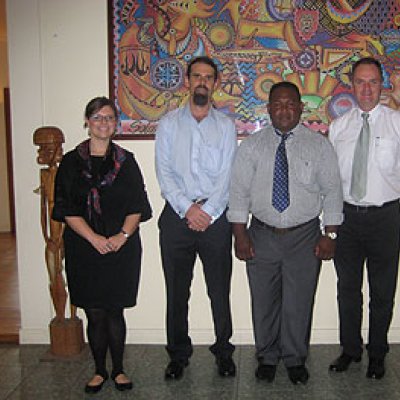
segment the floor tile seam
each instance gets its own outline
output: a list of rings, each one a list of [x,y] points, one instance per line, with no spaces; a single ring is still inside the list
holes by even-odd
[[[240,379],[241,373],[240,375],[241,369],[242,353],[242,349],[240,346],[236,346],[235,350],[236,356],[236,367],[237,365],[236,371],[236,375],[234,385],[234,389],[232,395],[232,399],[234,400],[238,400],[239,389]]]
[[[0,400],[4,400],[11,399],[14,393],[17,392],[18,388],[21,386],[22,382],[21,380],[14,388],[14,389],[9,392],[4,399],[0,399]]]

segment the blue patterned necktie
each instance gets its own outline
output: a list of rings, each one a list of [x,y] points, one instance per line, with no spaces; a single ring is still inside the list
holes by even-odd
[[[363,121],[363,125],[358,138],[355,149],[354,153],[351,184],[350,190],[350,194],[355,201],[359,201],[365,197],[366,193],[367,183],[368,161],[369,146],[370,130],[369,121],[368,123],[369,114],[364,112],[362,114]]]
[[[287,159],[285,143],[287,138],[289,137],[290,133],[284,135],[277,133],[281,137],[281,141],[276,151],[275,158],[273,181],[272,196],[272,205],[277,211],[282,212],[287,209],[290,203],[289,192],[288,162]]]

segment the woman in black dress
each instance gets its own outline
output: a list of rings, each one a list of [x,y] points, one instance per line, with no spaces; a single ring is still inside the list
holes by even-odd
[[[110,350],[112,361],[111,376],[118,390],[127,390],[132,388],[132,383],[123,370],[123,356],[126,333],[126,326],[123,312],[125,307],[133,307],[136,303],[140,273],[141,255],[141,245],[139,233],[139,222],[151,219],[151,211],[140,170],[132,154],[111,141],[117,126],[117,111],[113,102],[104,97],[96,97],[87,104],[85,112],[85,121],[90,137],[64,156],[58,170],[55,186],[55,203],[53,211],[53,219],[66,223],[64,238],[66,271],[71,303],[84,309],[88,320],[87,333],[89,344],[94,358],[96,370],[95,374],[85,387],[86,393],[97,393],[109,376],[106,367],[106,352]]]

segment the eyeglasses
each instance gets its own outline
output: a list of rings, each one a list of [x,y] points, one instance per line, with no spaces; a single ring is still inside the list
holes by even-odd
[[[89,119],[94,122],[114,122],[116,119],[116,117],[112,115],[104,115],[96,114],[92,116]]]

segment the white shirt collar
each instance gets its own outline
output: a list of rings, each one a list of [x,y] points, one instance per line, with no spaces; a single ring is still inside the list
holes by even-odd
[[[357,113],[360,118],[361,118],[361,115],[366,112],[367,113],[369,114],[369,120],[371,120],[375,118],[380,112],[380,110],[382,106],[379,102],[372,110],[368,111],[369,112],[364,111],[358,107],[357,108]]]

